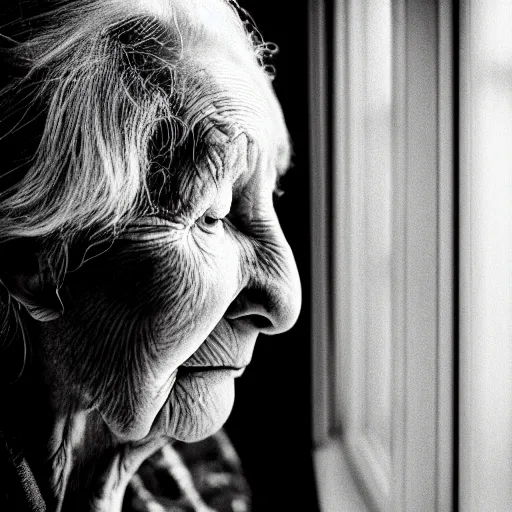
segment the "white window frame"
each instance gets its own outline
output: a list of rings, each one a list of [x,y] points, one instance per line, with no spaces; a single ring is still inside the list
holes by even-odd
[[[356,123],[344,94],[357,85],[345,58],[347,47],[358,43],[350,35],[351,14],[343,0],[337,1],[334,15],[335,55],[333,78],[339,93],[333,102],[334,172],[330,177],[328,130],[329,121],[327,43],[325,30],[327,13],[325,0],[310,0],[311,145],[312,255],[313,403],[313,425],[317,481],[322,511],[344,511],[372,509],[382,512],[452,510],[454,439],[453,435],[454,345],[454,280],[453,225],[454,186],[452,63],[453,59],[452,3],[441,0],[393,1],[393,143],[393,242],[395,257],[392,272],[393,293],[392,310],[393,379],[392,390],[392,454],[389,472],[382,471],[371,448],[352,426],[361,402],[354,374],[359,372],[356,341],[345,342],[352,337],[350,311],[358,292],[350,278],[351,244],[360,221],[355,214],[362,199],[354,188],[347,187],[354,174],[353,163],[347,159]],[[328,286],[333,266],[345,268],[347,272],[334,282],[334,290]],[[328,371],[333,359],[340,362],[335,373]],[[333,388],[338,394],[332,401]]]

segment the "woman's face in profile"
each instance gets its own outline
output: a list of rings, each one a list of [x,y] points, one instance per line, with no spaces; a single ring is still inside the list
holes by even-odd
[[[179,165],[164,181],[149,181],[150,192],[160,204],[157,213],[143,215],[126,226],[110,246],[69,274],[60,293],[65,312],[59,319],[39,324],[39,336],[45,360],[55,382],[69,390],[68,397],[78,397],[84,407],[97,409],[111,430],[124,440],[138,440],[155,430],[180,440],[192,441],[206,437],[222,426],[231,411],[234,397],[234,380],[249,365],[258,333],[275,334],[290,328],[297,319],[300,306],[300,284],[295,263],[274,211],[273,198],[277,180],[289,164],[290,149],[281,111],[266,76],[260,69],[229,54],[219,55],[206,51],[190,59],[193,78],[184,108],[185,115],[195,127],[195,141],[180,152]]]

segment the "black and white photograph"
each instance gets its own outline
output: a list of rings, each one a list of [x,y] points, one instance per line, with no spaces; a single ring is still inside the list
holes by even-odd
[[[512,0],[2,0],[0,14],[0,512],[512,512]]]

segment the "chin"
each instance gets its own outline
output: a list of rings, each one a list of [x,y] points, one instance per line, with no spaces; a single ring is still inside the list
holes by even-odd
[[[169,401],[171,410],[168,434],[176,440],[187,442],[195,442],[206,438],[218,431],[224,424],[230,415],[234,402],[234,379],[237,375],[237,371],[222,369],[217,370],[199,371],[178,375],[175,385],[171,392]]]

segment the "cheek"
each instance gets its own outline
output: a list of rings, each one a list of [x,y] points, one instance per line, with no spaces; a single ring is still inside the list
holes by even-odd
[[[182,364],[199,347],[223,316],[226,310],[239,292],[242,286],[240,275],[239,251],[234,240],[224,238],[222,243],[218,243],[214,240],[203,240],[209,236],[203,233],[201,243],[196,243],[193,239],[178,249],[180,256],[174,259],[181,263],[176,267],[169,269],[170,277],[161,283],[160,292],[166,303],[161,311],[167,327],[163,328],[162,336],[169,336],[172,329],[172,337],[176,340],[173,344],[176,351],[174,357],[176,365]],[[173,293],[172,288],[176,282],[180,282],[179,293]]]
[[[242,287],[239,277],[240,262],[236,241],[226,237],[221,244],[206,246],[207,238],[200,245],[191,240],[162,247],[122,246],[95,271],[83,272],[70,286],[73,306],[65,315],[68,333],[70,357],[64,359],[69,362],[73,380],[91,399],[103,415],[107,423],[119,431],[144,432],[150,425],[169,392],[169,380],[175,372],[200,346],[219,322],[227,309]],[[193,391],[182,383],[172,394],[182,406],[182,411],[175,410],[182,423],[175,425],[177,432],[187,432],[186,437],[199,438],[226,419],[232,404],[232,393],[227,388],[231,379],[210,382],[205,379],[199,393],[190,403],[183,398]],[[194,420],[198,415],[204,418],[202,431],[188,432]],[[197,396],[218,405],[215,410],[199,403]]]
[[[175,243],[141,246],[132,244],[120,247],[105,263],[101,271],[87,275],[81,280],[81,289],[76,292],[82,297],[80,310],[76,316],[82,331],[90,332],[92,338],[111,347],[115,351],[129,345],[136,348],[141,358],[150,360],[153,365],[152,371],[161,369],[162,380],[194,353],[222,317],[232,301],[241,289],[239,251],[235,240],[227,236],[219,237],[204,233],[197,233]]]

